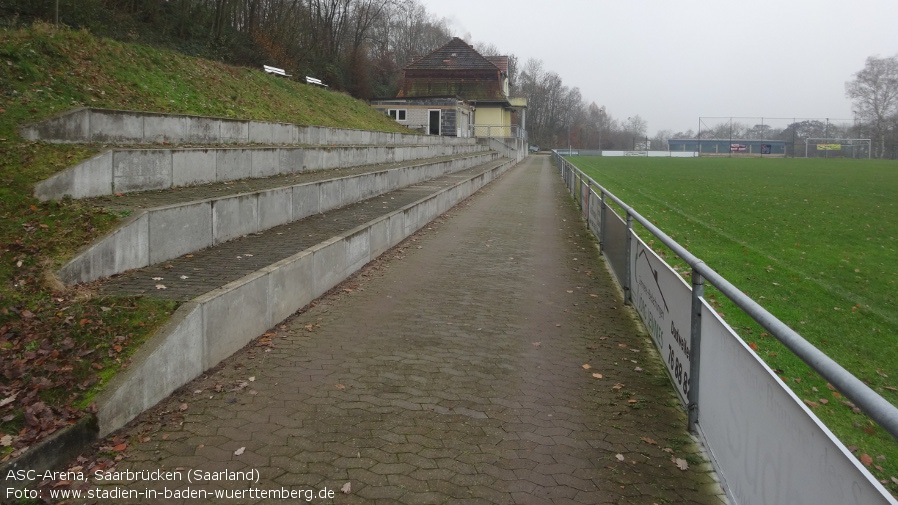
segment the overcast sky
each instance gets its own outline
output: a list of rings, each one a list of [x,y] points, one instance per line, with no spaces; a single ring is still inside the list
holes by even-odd
[[[580,88],[584,100],[603,105],[618,121],[637,114],[647,121],[650,135],[663,128],[676,132],[698,128],[699,116],[752,116],[757,117],[852,118],[851,105],[845,94],[845,83],[864,67],[867,56],[887,57],[898,54],[898,0],[635,0],[631,1],[583,0],[418,0],[433,14],[447,19],[454,34],[472,43],[487,42],[505,53],[518,55],[522,66],[529,57],[542,60],[545,68],[558,74],[566,86]]]

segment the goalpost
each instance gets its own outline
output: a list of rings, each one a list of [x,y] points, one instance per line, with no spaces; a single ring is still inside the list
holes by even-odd
[[[872,156],[871,139],[822,138],[809,138],[805,140],[806,147],[805,152],[805,158],[834,158],[838,157],[849,158],[863,158],[870,159]]]

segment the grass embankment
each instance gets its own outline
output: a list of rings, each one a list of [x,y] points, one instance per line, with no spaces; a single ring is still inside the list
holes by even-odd
[[[37,25],[29,29],[0,31],[0,371],[0,460],[7,458],[46,434],[77,419],[106,379],[127,363],[128,356],[176,309],[174,303],[142,298],[93,296],[89,287],[65,288],[49,274],[76,250],[111,229],[121,216],[73,201],[41,203],[32,197],[33,184],[100,151],[104,146],[54,145],[22,141],[17,126],[82,106],[214,116],[385,131],[408,131],[362,102],[341,93],[317,89],[253,69],[239,68],[149,47],[96,38],[85,32]]]
[[[573,158],[572,162],[659,227],[801,335],[894,404],[898,404],[898,313],[894,310],[898,285],[898,203],[898,163],[885,161],[780,159],[713,159]],[[794,355],[755,324],[724,297],[709,289],[706,293],[710,301],[751,347],[812,409],[855,454],[873,457],[869,469],[894,492],[898,492],[898,446],[890,436],[852,408],[851,404]],[[652,239],[645,230],[637,230],[646,241]]]

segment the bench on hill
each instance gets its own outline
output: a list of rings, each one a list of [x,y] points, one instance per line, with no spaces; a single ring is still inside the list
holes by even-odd
[[[321,80],[313,77],[307,76],[305,78],[307,84],[316,85],[324,87],[328,87],[328,85],[324,84]]]
[[[284,69],[266,65],[263,65],[264,71],[267,73],[269,73],[284,77],[291,77],[291,75],[286,73]]]

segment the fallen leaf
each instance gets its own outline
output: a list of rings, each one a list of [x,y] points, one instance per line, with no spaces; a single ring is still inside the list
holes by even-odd
[[[179,278],[182,280],[185,280],[189,278],[189,277],[185,275],[181,275]]]
[[[603,377],[603,375],[599,373],[593,373],[592,376],[597,379],[602,379]]]
[[[7,447],[11,446],[13,441],[13,440],[12,436],[7,434],[2,437],[0,437],[0,446]]]
[[[120,452],[124,451],[127,447],[127,443],[121,443],[111,448],[113,451]]]
[[[652,445],[656,445],[658,443],[652,439],[648,437],[641,437],[641,440],[648,444]]]
[[[245,451],[245,447],[241,447],[235,451],[234,454],[235,456],[239,456],[243,454]]]
[[[575,291],[571,290],[567,290],[568,295],[569,294],[571,294]]]
[[[643,370],[642,368],[638,367],[637,366],[634,370],[637,372],[642,372]]]
[[[343,492],[345,494],[350,494],[351,492],[351,484],[350,482],[346,482],[341,488],[341,492]]]
[[[629,398],[628,403],[633,404],[638,403],[638,400],[634,399],[630,399]]]
[[[304,326],[304,330],[305,329],[310,332],[314,331],[313,330],[313,326],[312,324],[308,324]]]
[[[582,367],[582,368],[586,370],[591,369],[591,365],[587,364],[583,364]]]
[[[872,458],[867,454],[865,453],[860,456],[860,461],[865,465],[863,466],[869,467],[873,462]]]
[[[181,412],[188,410],[188,404],[186,403],[181,403],[179,407],[179,411],[183,411]]]
[[[250,382],[254,382],[256,380],[255,376],[252,376],[248,378],[249,383]]]
[[[623,343],[619,343],[618,346],[619,348],[624,349],[628,347],[627,344]]]
[[[684,460],[685,459],[672,457],[671,460],[681,471],[685,471],[689,468],[688,463]]]
[[[805,403],[810,407],[813,408],[818,408],[820,405],[816,402],[809,400],[805,399],[804,402]]]
[[[624,385],[620,383],[618,383],[613,386],[612,385],[612,389],[617,390],[621,390]]]
[[[346,386],[343,384],[336,384],[336,389],[341,390],[341,391],[346,389]]]
[[[758,346],[755,342],[749,342],[749,346],[753,351],[757,352],[759,347]]]
[[[617,458],[617,460],[622,462],[626,459],[625,458],[622,454],[618,453],[615,457]]]
[[[673,449],[669,447],[665,447],[667,448],[663,448],[662,451],[667,453],[672,454],[674,453]]]
[[[163,290],[168,288],[165,285],[161,284],[156,284],[155,287],[158,290]]]
[[[4,400],[0,400],[0,407],[2,407],[14,401],[18,395],[18,392],[17,392],[8,397],[3,399]]]

